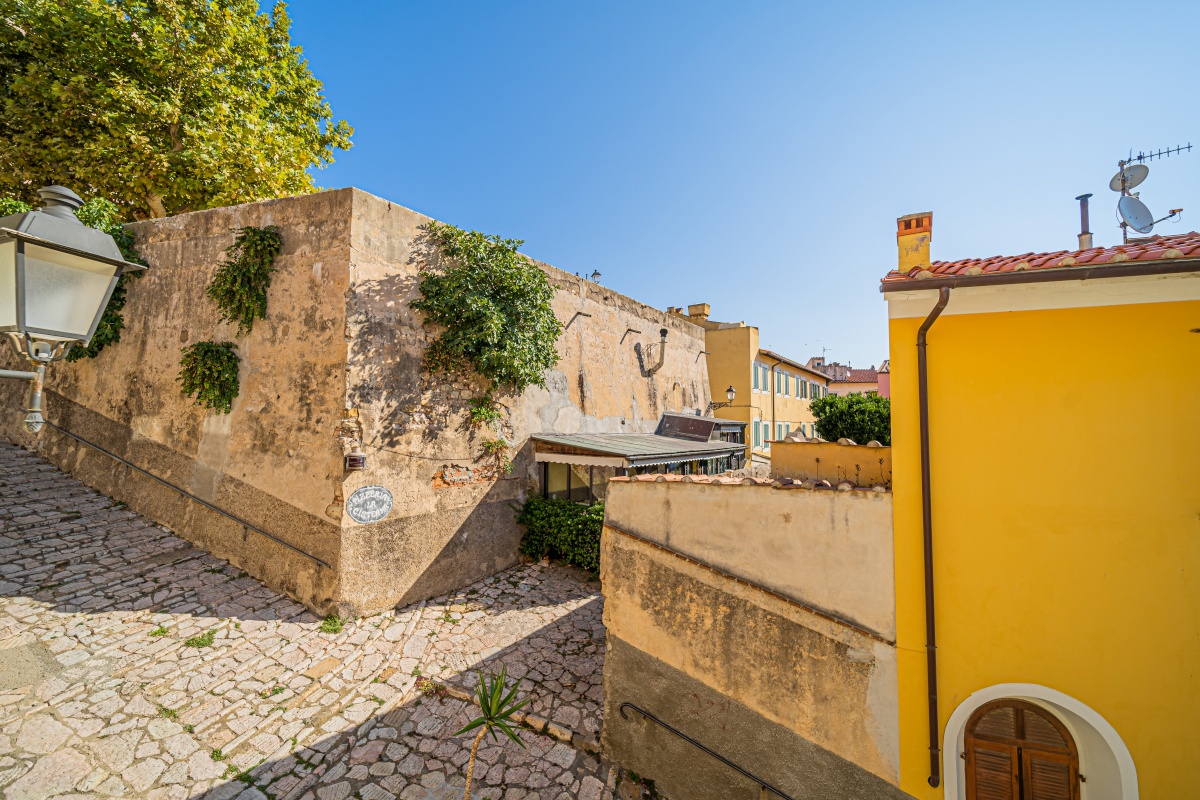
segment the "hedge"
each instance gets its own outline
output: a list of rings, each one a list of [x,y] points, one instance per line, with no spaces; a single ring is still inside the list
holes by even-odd
[[[548,499],[534,496],[530,498],[518,512],[517,522],[527,527],[520,544],[521,552],[535,559],[540,559],[548,556],[591,571],[599,571],[600,542],[604,511],[601,502],[589,506],[566,500]]]

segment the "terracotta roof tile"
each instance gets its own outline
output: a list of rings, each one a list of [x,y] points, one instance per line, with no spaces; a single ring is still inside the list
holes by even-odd
[[[887,283],[933,277],[964,276],[1001,273],[1029,269],[1034,270],[1121,263],[1127,261],[1156,261],[1180,258],[1200,259],[1200,233],[1192,232],[1171,236],[1154,236],[1144,241],[1104,248],[1100,247],[1079,251],[1064,250],[1047,253],[1027,253],[1016,256],[1001,256],[932,262],[928,271],[914,269],[905,273],[894,270],[888,273],[883,280]]]
[[[878,373],[876,369],[862,369],[852,368],[848,370],[846,379],[830,381],[833,383],[875,383],[878,379]]]

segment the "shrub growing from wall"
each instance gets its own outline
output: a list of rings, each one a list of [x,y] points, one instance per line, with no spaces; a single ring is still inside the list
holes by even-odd
[[[537,560],[548,556],[591,571],[599,570],[600,541],[604,515],[603,504],[582,505],[572,501],[531,497],[518,512],[517,522],[527,527],[520,544],[521,552]]]

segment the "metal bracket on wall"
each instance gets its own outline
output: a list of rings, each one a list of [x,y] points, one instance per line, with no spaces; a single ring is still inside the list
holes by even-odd
[[[619,712],[623,719],[629,719],[625,709],[631,709],[639,714],[713,757],[758,785],[761,793],[761,797],[767,797],[769,793],[788,800],[795,800],[789,796],[765,781],[749,772],[687,735],[660,719],[631,703],[625,702],[619,706]]]
[[[566,324],[563,329],[564,331],[569,328],[576,318],[581,317],[587,317],[591,318],[592,314],[580,311],[577,311]]]

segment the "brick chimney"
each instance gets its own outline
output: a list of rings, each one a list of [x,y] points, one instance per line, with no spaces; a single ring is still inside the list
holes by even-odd
[[[903,273],[908,273],[915,269],[929,270],[930,266],[930,246],[932,226],[932,211],[902,216],[897,221],[897,237],[899,256],[898,270]]]
[[[708,320],[711,310],[710,305],[705,302],[700,304],[690,304],[687,308],[689,318],[690,317],[704,321]]]

